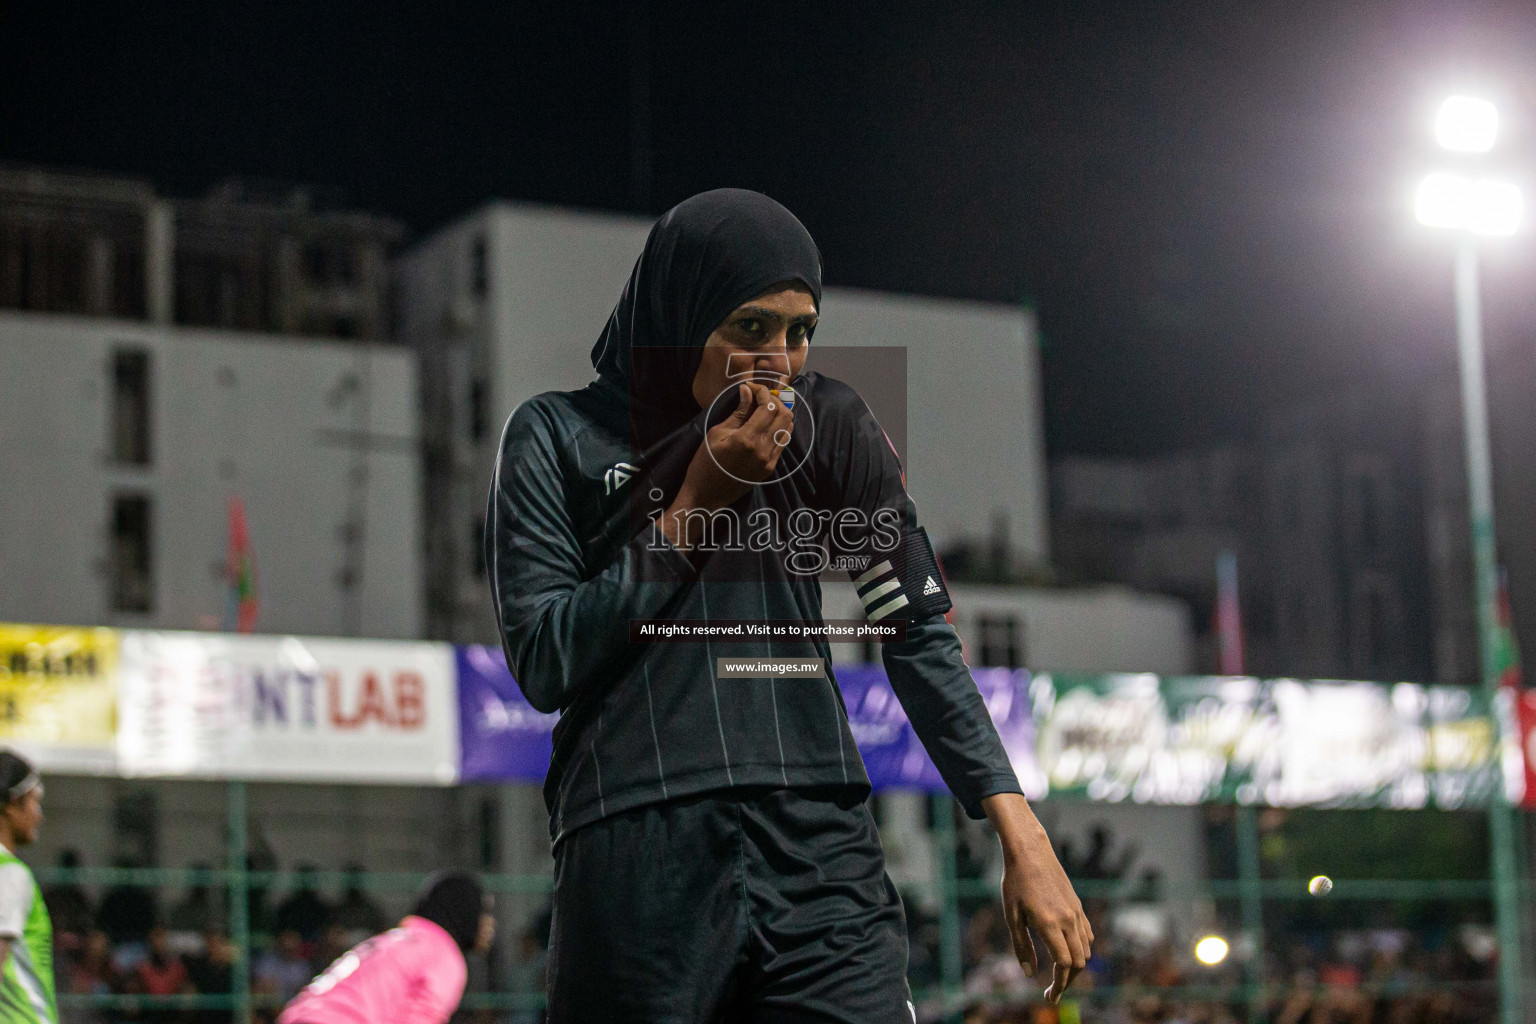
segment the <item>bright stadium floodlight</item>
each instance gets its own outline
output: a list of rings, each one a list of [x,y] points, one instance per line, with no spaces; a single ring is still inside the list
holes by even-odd
[[[1456,229],[1465,226],[1472,188],[1471,180],[1457,175],[1436,172],[1428,175],[1419,186],[1415,198],[1415,216],[1420,223],[1432,227]]]
[[[1443,148],[1457,152],[1480,153],[1489,151],[1495,143],[1498,129],[1498,114],[1494,105],[1487,100],[1468,96],[1451,96],[1442,103],[1437,114],[1435,125],[1436,139]]]
[[[1436,172],[1425,177],[1415,196],[1415,215],[1419,222],[1427,226],[1452,229],[1465,229],[1477,234],[1495,236],[1513,235],[1518,229],[1523,215],[1523,196],[1518,187],[1511,183],[1489,179],[1474,180],[1458,175]]]
[[[1484,235],[1505,236],[1513,235],[1519,227],[1523,212],[1523,197],[1519,188],[1511,183],[1482,178],[1473,184],[1466,213],[1466,227],[1473,232]]]

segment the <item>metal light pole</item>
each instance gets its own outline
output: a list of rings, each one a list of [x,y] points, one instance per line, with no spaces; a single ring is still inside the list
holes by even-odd
[[[1489,429],[1486,396],[1477,235],[1509,235],[1517,231],[1524,203],[1517,187],[1504,181],[1436,172],[1425,177],[1415,199],[1416,217],[1423,224],[1455,230],[1457,238],[1454,287],[1472,548],[1475,571],[1475,598],[1483,688],[1499,730],[1504,723],[1498,713],[1500,680],[1495,539]],[[1523,1017],[1521,942],[1513,813],[1502,784],[1496,785],[1488,809],[1494,906],[1499,943],[1499,980],[1502,1024],[1521,1024]],[[1498,113],[1488,100],[1456,95],[1442,103],[1435,126],[1440,147],[1458,153],[1479,154],[1492,150],[1498,133]]]
[[[1455,299],[1473,557],[1475,569],[1475,592],[1482,681],[1491,709],[1496,711],[1499,689],[1496,559],[1489,429],[1486,398],[1477,241],[1471,233],[1464,231],[1459,234],[1455,268]],[[1523,1003],[1517,875],[1515,866],[1513,813],[1501,784],[1496,786],[1489,810],[1494,906],[1499,943],[1499,978],[1503,1024],[1521,1024]]]

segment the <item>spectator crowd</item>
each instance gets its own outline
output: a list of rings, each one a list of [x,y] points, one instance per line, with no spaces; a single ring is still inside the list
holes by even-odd
[[[109,887],[96,902],[77,881],[64,881],[45,887],[44,896],[55,929],[55,980],[61,996],[224,997],[231,995],[236,951],[229,934],[229,899],[224,888],[194,882],[172,906],[162,908],[156,887],[125,883]],[[355,943],[390,926],[393,921],[363,887],[361,866],[348,865],[341,898],[331,902],[319,893],[316,867],[300,864],[293,889],[274,904],[264,886],[250,886],[246,900],[249,928],[256,946],[250,968],[251,988],[268,1016]],[[113,1006],[91,1005],[95,1001],[64,999],[64,1019],[79,1024],[160,1024],[223,1024],[234,1016],[228,1005],[184,1007],[157,1000],[117,1000]],[[82,862],[75,851],[65,851],[58,861],[65,877]],[[211,872],[208,864],[193,864],[192,871]],[[134,863],[120,860],[114,867],[132,870]],[[252,862],[252,869],[270,870],[269,865]]]
[[[1240,918],[1235,908],[1207,900],[1197,913],[1193,901],[1169,901],[1157,871],[1132,872],[1138,853],[1133,843],[1117,847],[1108,829],[1094,828],[1084,850],[1065,843],[1057,853],[1074,881],[1101,883],[1093,892],[1115,891],[1113,900],[1096,896],[1083,900],[1095,934],[1093,955],[1062,1008],[1045,1005],[1041,992],[1050,976],[1048,953],[1041,947],[1042,970],[1036,979],[1027,978],[1016,957],[1000,903],[993,897],[962,900],[960,938],[964,983],[959,1006],[941,996],[941,929],[939,919],[911,900],[907,906],[910,948],[909,975],[914,991],[934,993],[919,1005],[919,1020],[943,1020],[958,1009],[967,1024],[1238,1024],[1248,1021],[1247,986],[1253,973],[1262,979],[1259,1018],[1269,1024],[1472,1024],[1497,1018],[1496,943],[1489,924],[1448,905],[1412,927],[1386,920],[1373,927],[1328,928],[1297,919],[1270,920],[1262,954],[1242,948]],[[1206,933],[1224,934],[1233,943],[1229,956],[1215,965],[1200,963],[1193,953],[1196,941]],[[957,861],[960,877],[980,880],[998,867],[961,844]],[[1248,967],[1257,958],[1262,967],[1255,973]]]

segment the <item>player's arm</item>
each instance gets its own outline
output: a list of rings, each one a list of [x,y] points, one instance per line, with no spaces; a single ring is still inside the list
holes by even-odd
[[[13,861],[0,867],[0,969],[4,966],[11,953],[13,944],[22,940],[25,925],[30,913],[35,890],[30,872],[21,864]]]
[[[906,621],[906,640],[882,645],[882,658],[888,677],[918,735],[952,793],[971,817],[991,819],[1005,854],[1003,902],[1017,957],[1032,977],[1039,966],[1029,928],[1044,940],[1057,966],[1047,996],[1055,1002],[1087,960],[1093,932],[1044,831],[1030,809],[962,654],[958,637],[943,615],[952,607],[930,544],[919,524],[891,444],[856,394],[825,403],[829,413],[841,405],[843,415],[825,415],[831,446],[824,464],[828,490],[836,499],[828,542],[835,554],[869,554],[870,568],[854,578],[867,618]],[[895,529],[872,528],[868,536],[859,536],[857,523],[878,516],[897,525]],[[859,510],[840,531],[836,514],[841,509]]]
[[[1038,971],[1038,955],[1028,930],[1033,929],[1050,951],[1054,965],[1052,981],[1045,994],[1047,1000],[1056,1003],[1090,956],[1093,933],[1081,904],[1055,854],[1050,840],[1023,795],[1002,792],[983,799],[984,808],[1000,839],[1004,854],[1003,905],[1016,955],[1031,977]]]
[[[401,1024],[446,1024],[459,1008],[467,982],[467,969],[463,956],[419,958],[400,963],[397,969],[415,975],[405,1003],[399,1007]],[[406,947],[402,946],[400,952],[407,952]]]
[[[509,669],[532,705],[544,713],[566,708],[629,651],[629,620],[658,618],[695,576],[693,565],[649,522],[639,529],[605,569],[585,579],[582,552],[565,499],[565,475],[559,423],[535,401],[519,406],[506,426],[488,501],[485,540],[488,573],[497,622]]]
[[[882,644],[882,657],[890,683],[943,779],[970,817],[983,818],[982,799],[995,794],[1023,792],[960,650],[959,638],[944,617],[951,605],[932,547],[918,521],[893,447],[860,397],[844,384],[823,378],[808,401],[814,402],[818,426],[816,488],[820,509],[826,516],[829,554],[843,563],[861,567],[852,573],[865,616],[872,621],[905,623],[905,640]]]

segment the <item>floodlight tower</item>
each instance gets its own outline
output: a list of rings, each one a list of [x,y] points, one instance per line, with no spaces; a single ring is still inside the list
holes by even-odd
[[[1415,214],[1419,223],[1456,232],[1454,287],[1460,371],[1482,681],[1494,712],[1504,724],[1511,717],[1500,713],[1496,563],[1489,430],[1487,410],[1479,276],[1478,236],[1511,236],[1520,227],[1524,200],[1517,185],[1491,178],[1436,171],[1422,180],[1415,198]],[[1522,1017],[1522,972],[1517,871],[1514,861],[1514,821],[1502,784],[1495,789],[1489,809],[1495,915],[1499,939],[1499,974],[1502,1024],[1520,1024]],[[1486,99],[1454,95],[1441,103],[1435,123],[1436,140],[1443,149],[1462,154],[1485,154],[1494,148],[1500,124],[1496,107]]]

